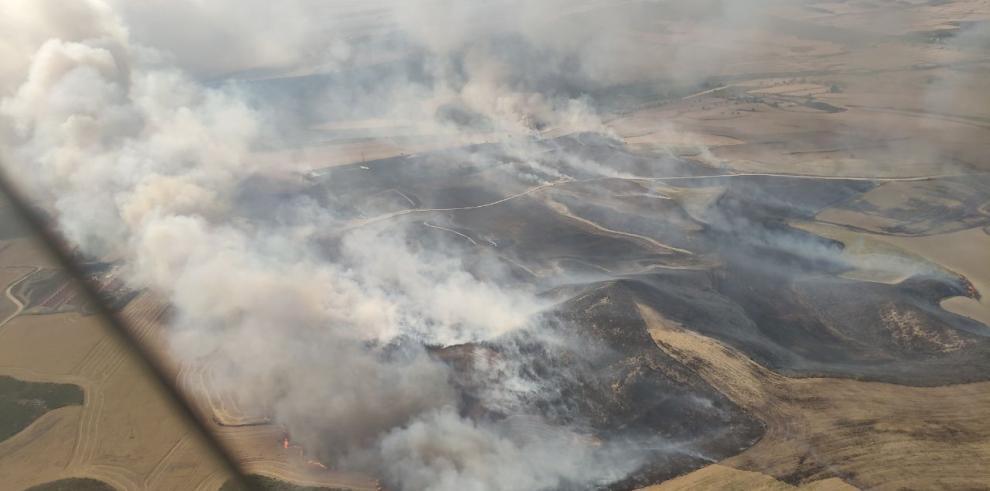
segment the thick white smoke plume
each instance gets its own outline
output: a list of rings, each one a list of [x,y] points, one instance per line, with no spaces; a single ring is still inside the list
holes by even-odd
[[[453,244],[427,250],[408,243],[402,225],[379,225],[346,233],[332,259],[323,251],[323,234],[342,224],[337,212],[302,196],[279,203],[276,219],[258,219],[235,207],[237,191],[251,175],[288,175],[292,163],[264,164],[250,156],[261,146],[279,145],[285,130],[272,129],[270,107],[253,105],[238,83],[223,81],[223,75],[265,68],[354,66],[406,55],[425,56],[418,76],[390,73],[385,85],[336,87],[322,94],[324,117],[379,95],[396,110],[431,119],[437,108],[452,101],[510,131],[529,131],[535,124],[598,125],[593,109],[577,94],[601,81],[613,82],[640,69],[616,61],[627,47],[620,37],[592,36],[586,25],[563,22],[555,33],[545,28],[580,5],[572,2],[502,2],[490,5],[439,1],[381,3],[364,7],[336,5],[357,18],[352,23],[319,13],[330,9],[324,2],[166,2],[7,0],[0,3],[0,30],[2,158],[8,171],[55,217],[59,230],[88,257],[122,261],[133,286],[164,293],[178,311],[172,335],[173,356],[185,361],[208,356],[220,364],[219,379],[245,392],[246,400],[271,407],[277,422],[285,424],[301,443],[380,474],[403,489],[548,489],[606,482],[636,468],[637,460],[618,447],[572,444],[580,436],[571,429],[546,425],[536,440],[503,424],[468,420],[456,414],[457,395],[447,366],[429,357],[421,346],[487,341],[520,330],[535,329],[533,316],[546,306],[532,291],[501,286],[508,273],[497,263],[466,266]],[[525,397],[533,386],[503,381],[499,398]],[[378,28],[394,34],[351,43],[355,33]],[[344,104],[335,90],[357,99]]]
[[[615,96],[635,92],[643,80],[691,86],[732,63],[748,66],[735,40],[767,20],[755,14],[766,0],[539,0],[209,0],[0,0],[0,157],[7,171],[52,217],[60,232],[87,257],[121,263],[131,287],[158,292],[174,306],[176,314],[168,333],[170,355],[192,366],[209,359],[217,388],[233,390],[246,407],[266,414],[324,462],[381,476],[391,488],[418,491],[588,489],[619,480],[643,466],[652,450],[680,452],[670,441],[600,441],[576,417],[547,401],[566,399],[559,381],[575,373],[535,373],[511,338],[539,345],[538,356],[585,361],[587,345],[572,346],[540,316],[551,302],[520,281],[504,262],[479,254],[467,254],[456,229],[427,245],[413,239],[425,223],[383,219],[355,228],[348,213],[301,191],[309,163],[295,161],[292,153],[312,142],[313,128],[353,125],[370,135],[408,126],[412,137],[441,135],[456,143],[496,141],[514,182],[534,186],[581,176],[635,177],[608,162],[561,150],[552,164],[540,156],[548,147],[526,137],[588,131],[609,132],[602,120]],[[716,216],[710,226],[731,232],[745,230],[744,243],[789,250],[811,260],[836,261],[840,250]],[[481,351],[468,358],[475,368],[467,381],[430,349],[468,343],[503,348],[502,356]],[[934,84],[926,103],[937,111],[954,106],[953,87],[977,82],[960,73]],[[919,266],[898,258],[852,258],[890,272],[915,272]],[[495,158],[484,151],[468,146],[449,153],[469,164]],[[955,42],[986,44],[986,30],[981,27]],[[272,198],[251,190],[265,185],[290,189]],[[469,396],[490,414],[463,414]],[[334,162],[357,162],[360,155],[323,156]],[[675,42],[664,45],[649,37],[658,29]],[[429,215],[430,227],[443,228],[442,218]],[[720,164],[710,152],[701,154],[714,167]],[[714,43],[693,43],[698,36],[716,38]],[[661,26],[658,16],[677,20]]]

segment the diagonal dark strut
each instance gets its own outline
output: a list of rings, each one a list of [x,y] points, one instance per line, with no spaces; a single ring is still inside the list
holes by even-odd
[[[0,194],[5,195],[16,214],[27,226],[29,230],[65,272],[73,278],[84,297],[94,308],[97,315],[101,316],[113,336],[140,359],[141,366],[170,398],[176,411],[182,420],[196,430],[202,440],[240,489],[255,491],[255,487],[248,484],[231,453],[209,429],[208,423],[193,409],[192,401],[172,382],[160,360],[139,341],[135,338],[120,316],[107,306],[103,296],[98,292],[66,250],[60,237],[46,226],[44,222],[12,184],[0,164]]]

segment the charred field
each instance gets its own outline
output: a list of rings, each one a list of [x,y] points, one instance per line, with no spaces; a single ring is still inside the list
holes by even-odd
[[[688,330],[720,344],[785,377],[843,379],[925,387],[981,382],[990,374],[990,327],[939,307],[943,298],[978,296],[964,276],[932,264],[895,265],[912,269],[900,283],[857,281],[843,275],[858,266],[846,260],[844,243],[791,226],[796,221],[811,221],[826,208],[856,205],[883,181],[731,173],[688,158],[639,154],[608,138],[589,134],[526,144],[541,146],[539,162],[514,159],[512,149],[493,145],[467,151],[471,156],[485,155],[465,165],[463,149],[413,155],[330,168],[306,176],[274,191],[259,183],[252,191],[253,200],[286,192],[348,211],[339,218],[342,229],[406,226],[418,248],[455,247],[472,273],[483,277],[494,262],[510,271],[506,287],[535,288],[551,306],[540,318],[559,338],[553,349],[518,332],[487,343],[427,347],[431,355],[453,368],[461,415],[480,420],[513,421],[511,411],[485,406],[483,391],[506,370],[549,390],[526,402],[525,413],[535,413],[551,422],[582,428],[589,446],[611,441],[634,441],[646,434],[662,438],[664,447],[643,443],[644,462],[631,477],[600,485],[609,489],[632,489],[670,478],[738,454],[766,436],[766,416],[740,404],[697,372],[697,367],[657,346],[637,306],[644,306]],[[988,219],[974,209],[952,211],[963,220],[985,225]],[[979,194],[982,182],[955,180],[945,185],[970,187]],[[326,255],[335,255],[337,236],[324,237]],[[548,168],[557,169],[555,176],[519,177]],[[939,186],[937,178],[920,184]],[[582,171],[594,164],[594,176]],[[538,423],[527,430],[539,435]]]
[[[0,18],[4,69],[0,82],[0,159],[9,178],[141,346],[151,353],[240,469],[264,487],[412,491],[815,489],[989,489],[990,475],[990,109],[990,10],[985,0],[817,0],[461,1],[415,0],[247,2],[161,2],[13,0]],[[228,478],[201,449],[122,344],[112,340],[65,272],[35,243],[10,206],[0,206],[0,338],[0,374],[33,383],[74,384],[86,392],[82,403],[59,407],[15,395],[13,405],[38,417],[0,444],[0,487],[15,489],[85,477],[122,490],[226,489]]]

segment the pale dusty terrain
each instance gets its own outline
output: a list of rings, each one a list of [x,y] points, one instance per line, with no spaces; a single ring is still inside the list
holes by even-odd
[[[160,391],[143,364],[121,346],[96,316],[73,313],[16,316],[0,328],[0,374],[28,381],[72,383],[84,389],[84,406],[70,406],[48,412],[21,432],[0,443],[0,475],[4,476],[2,489],[20,490],[34,485],[69,477],[87,477],[101,480],[121,491],[141,490],[214,491],[230,478],[214,460],[200,439],[177,415],[170,399]],[[312,485],[375,489],[375,482],[362,476],[332,473],[307,465],[296,450],[281,448],[282,431],[273,426],[264,427],[216,428],[233,448],[245,471]],[[165,304],[152,295],[142,294],[121,312],[136,337],[161,350]],[[0,278],[5,289],[39,265],[52,266],[51,261],[26,239],[16,239],[0,251]]]
[[[940,304],[947,310],[966,316],[990,326],[990,260],[990,236],[983,229],[975,228],[957,232],[921,237],[876,236],[875,240],[882,241],[923,257],[950,270],[964,275],[983,296],[980,300],[962,297],[953,297],[945,300]]]
[[[656,84],[694,83],[711,75],[715,82],[667,99],[653,101],[605,118],[606,126],[636,150],[691,158],[726,172],[780,173],[833,177],[904,177],[958,175],[990,171],[990,94],[984,85],[990,73],[987,53],[938,44],[855,37],[848,33],[896,35],[951,26],[952,21],[990,19],[990,6],[979,0],[960,0],[941,5],[918,2],[878,7],[872,2],[814,2],[815,11],[797,3],[779,5],[773,22],[747,37],[727,35],[722,28],[649,19],[628,35],[637,42],[656,45],[654,66],[673,60],[673,46],[707,46],[717,53],[710,73],[676,73]],[[673,356],[692,363],[709,382],[769,426],[766,438],[740,455],[648,489],[789,489],[816,490],[990,487],[990,387],[987,383],[925,388],[824,378],[789,379],[766,369],[713,340],[692,333],[643,308],[656,344]],[[0,473],[13,490],[64,477],[94,477],[122,489],[214,491],[227,479],[173,414],[140,368],[105,332],[94,317],[59,314],[15,317],[0,327],[0,373],[28,380],[76,383],[86,390],[86,404],[51,411],[21,433],[0,444]],[[285,162],[290,170],[301,171],[487,141],[494,135],[451,136],[420,131],[413,135],[392,123],[354,121],[313,127],[327,138],[325,144],[255,155],[262,162]],[[900,237],[811,227],[813,231],[858,246],[850,254],[884,253],[920,257],[967,277],[985,298],[980,302],[959,297],[944,300],[944,308],[990,324],[990,237],[979,228],[925,237]],[[280,428],[264,425],[216,428],[249,472],[311,484],[373,489],[377,482],[365,476],[318,471],[293,449],[282,449]],[[0,287],[5,289],[31,268],[53,266],[28,239],[12,239],[0,251]],[[147,294],[130,303],[125,313],[144,340],[161,349],[161,302]],[[249,421],[230,395],[209,393],[200,406],[227,421]],[[817,218],[867,227],[885,225],[881,219],[832,208]],[[175,366],[176,378],[203,388],[203,366]],[[857,278],[896,283],[905,277],[866,271]],[[889,186],[879,204],[892,204],[905,197]],[[830,113],[805,106],[809,99],[845,110]],[[834,32],[814,34],[806,22],[835,28]],[[366,138],[346,139],[340,134],[363,130]],[[0,313],[13,312],[6,297]],[[569,130],[558,128],[545,133],[550,137]],[[709,200],[696,197],[701,209]],[[894,18],[883,8],[897,8]]]
[[[865,268],[844,275],[851,278],[892,283],[900,282],[913,272],[923,272],[928,268],[963,274],[983,296],[980,300],[964,297],[951,297],[942,301],[941,306],[947,310],[970,318],[990,326],[990,301],[986,296],[990,291],[990,236],[982,228],[973,228],[956,232],[917,237],[888,235],[859,232],[832,225],[810,222],[795,225],[818,234],[843,242],[846,246],[845,252],[852,262]],[[878,270],[869,270],[870,256],[879,254],[889,257],[904,257],[905,270],[900,273]],[[863,221],[855,220],[851,224],[862,225]]]
[[[719,464],[714,464],[688,474],[657,485],[642,488],[638,491],[702,491],[716,489],[726,491],[748,491],[753,490],[782,491],[854,491],[858,489],[837,478],[829,478],[798,486],[793,486],[778,480],[768,475],[750,471],[745,471]]]
[[[171,403],[158,389],[143,366],[110,335],[97,317],[66,313],[14,317],[0,332],[0,373],[28,381],[73,383],[84,389],[85,405],[61,408],[45,414],[25,430],[0,443],[0,475],[4,476],[5,489],[19,490],[37,484],[68,477],[88,477],[107,482],[122,491],[145,489],[180,490],[204,480],[212,473],[221,472],[197,438],[176,415]],[[29,269],[48,260],[19,246],[0,251],[0,264],[7,268]],[[140,299],[125,309],[124,316],[137,320],[145,304]]]
[[[845,483],[862,489],[979,489],[990,485],[990,423],[985,416],[990,410],[990,383],[981,383],[922,388],[830,378],[787,378],[760,366],[734,350],[711,339],[689,331],[642,305],[640,310],[658,346],[672,356],[694,367],[703,378],[739,405],[765,422],[767,434],[754,446],[720,463],[727,467],[764,474],[778,480],[808,483],[839,476]],[[681,488],[675,480],[661,489],[722,489],[720,481],[703,478],[717,471],[704,471],[700,476],[687,475]],[[742,484],[763,477],[721,471],[717,473]]]

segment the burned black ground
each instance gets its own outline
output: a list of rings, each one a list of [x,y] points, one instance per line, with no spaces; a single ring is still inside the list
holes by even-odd
[[[837,206],[877,213],[904,221],[893,233],[923,233],[935,230],[921,224],[949,216],[957,226],[985,226],[979,196],[985,196],[985,181],[977,179],[911,183],[943,197],[951,194],[962,205],[927,208],[924,200],[914,200],[903,210],[867,210],[863,196],[883,183],[859,179],[820,179],[782,175],[737,176],[690,159],[635,154],[617,141],[594,135],[576,135],[548,141],[519,143],[527,150],[489,145],[367,162],[309,173],[292,193],[340,211],[340,226],[407,227],[410,240],[427,249],[455,248],[473,274],[484,276],[488,270],[471,264],[503,263],[505,288],[529,288],[555,303],[541,321],[566,342],[552,353],[519,333],[487,344],[431,347],[431,352],[455,369],[463,414],[500,421],[514,416],[479,403],[485,379],[475,361],[508,358],[532,381],[554,388],[527,403],[547,421],[584,428],[590,438],[605,441],[648,434],[671,444],[661,449],[646,449],[650,462],[616,489],[658,481],[737,453],[761,438],[763,425],[683,365],[656,348],[635,305],[640,302],[690,330],[720,341],[773,370],[795,377],[830,376],[928,387],[990,379],[990,327],[941,309],[939,302],[946,297],[973,295],[965,278],[922,263],[896,285],[861,281],[842,276],[855,267],[844,260],[843,244],[793,227],[791,221],[812,221],[824,209]],[[335,236],[328,235],[327,253],[333,255]]]

